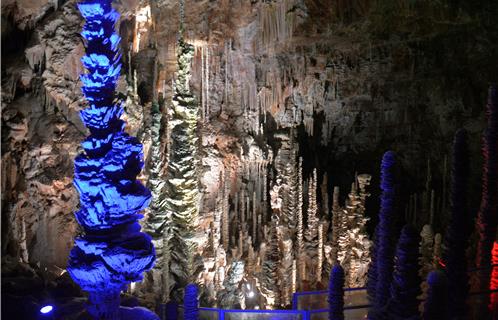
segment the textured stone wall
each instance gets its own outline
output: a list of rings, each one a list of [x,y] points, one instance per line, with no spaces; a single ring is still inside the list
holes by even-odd
[[[204,112],[201,132],[203,167],[203,211],[208,217],[216,201],[220,173],[224,167],[236,168],[244,160],[254,156],[264,161],[276,160],[283,137],[294,127],[297,134],[306,176],[317,166],[320,177],[326,171],[331,185],[347,186],[355,172],[368,172],[374,175],[372,190],[376,187],[380,156],[387,148],[396,151],[401,159],[408,194],[418,192],[425,181],[427,159],[431,161],[436,188],[440,191],[444,157],[448,154],[452,137],[458,127],[465,127],[470,133],[473,168],[472,191],[478,194],[480,171],[480,134],[484,126],[484,108],[487,83],[498,80],[498,31],[492,23],[492,1],[483,0],[474,8],[454,9],[434,7],[422,1],[420,7],[408,8],[393,0],[377,6],[375,1],[327,1],[305,0],[256,1],[242,0],[197,1],[186,0],[186,38],[196,46],[191,84]],[[73,160],[85,131],[77,114],[83,104],[78,77],[83,46],[79,34],[81,19],[75,11],[75,1],[28,1],[12,0],[2,3],[2,44],[9,43],[2,53],[2,253],[26,258],[30,261],[64,266],[77,227],[72,214],[78,202],[72,183]],[[150,103],[156,96],[163,100],[166,107],[171,99],[171,85],[175,69],[175,46],[178,28],[178,1],[117,0],[122,19],[119,25],[124,51],[124,70],[119,89],[123,97],[128,97],[125,108],[130,132],[142,138],[147,152]],[[374,215],[377,211],[373,205],[366,213]]]

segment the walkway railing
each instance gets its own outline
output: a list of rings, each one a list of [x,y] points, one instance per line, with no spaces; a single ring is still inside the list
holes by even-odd
[[[299,292],[293,293],[292,306],[292,310],[236,310],[199,307],[199,320],[328,320],[327,290],[318,291]],[[345,305],[344,312],[345,320],[353,320],[364,319],[368,313],[369,305],[367,297],[366,288],[346,288],[344,298]],[[498,291],[497,289],[481,292],[473,292],[469,293],[469,314],[471,319],[478,319],[477,315],[478,310],[474,310],[476,305],[480,305],[479,300],[482,299],[486,300],[490,294]],[[180,306],[178,310],[178,319],[183,319],[183,308]],[[468,274],[476,273],[477,269],[471,269]]]

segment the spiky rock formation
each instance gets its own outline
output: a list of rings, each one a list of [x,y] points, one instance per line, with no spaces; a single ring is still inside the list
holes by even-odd
[[[393,223],[395,212],[395,193],[394,178],[395,155],[391,150],[384,154],[381,165],[381,206],[379,214],[379,222],[376,231],[375,256],[376,266],[375,298],[373,302],[373,307],[369,313],[369,318],[374,319],[377,317],[374,315],[384,308],[389,298],[389,293],[393,267],[393,257],[394,253],[393,242]]]
[[[224,290],[218,292],[218,296],[217,297],[219,304],[222,308],[241,308],[241,302],[244,298],[244,294],[240,287],[241,282],[244,276],[245,270],[245,266],[244,262],[239,259],[234,259],[231,264],[229,269],[228,274],[223,283]]]
[[[308,279],[313,286],[315,286],[317,281],[318,280],[316,276],[318,257],[318,229],[320,225],[319,220],[318,212],[317,193],[317,172],[314,168],[313,175],[309,181],[308,188],[308,199],[307,222],[307,226],[305,234],[306,243],[305,247],[307,256],[307,270],[312,271],[314,275],[309,278]]]
[[[156,250],[156,262],[154,268],[147,275],[145,283],[147,290],[152,290],[155,296],[164,303],[168,302],[171,285],[169,266],[171,255],[170,239],[171,237],[171,216],[164,206],[164,196],[163,191],[165,183],[164,177],[162,173],[163,165],[161,154],[160,134],[162,115],[157,104],[153,102],[151,116],[152,120],[151,127],[151,137],[152,143],[150,149],[150,173],[148,181],[148,185],[152,194],[152,199],[149,212],[144,225],[145,231],[152,236],[152,242]]]
[[[294,258],[292,249],[293,245],[293,242],[288,231],[284,227],[279,227],[279,233],[281,233],[280,245],[281,249],[281,258],[279,262],[278,275],[280,282],[279,286],[281,299],[280,299],[282,306],[289,306],[291,303],[293,291],[292,290],[292,280],[293,266]]]
[[[371,242],[366,231],[366,224],[369,219],[364,216],[365,208],[365,202],[368,195],[366,192],[366,179],[367,175],[361,175],[361,191],[359,196],[357,192],[356,182],[352,184],[352,188],[346,203],[346,209],[342,215],[339,231],[339,236],[338,245],[339,243],[338,259],[343,267],[346,271],[346,287],[361,287],[365,286],[367,275],[367,271],[371,260],[370,253]]]
[[[442,265],[441,266],[442,248],[442,236],[440,233],[436,233],[434,237],[433,257],[433,268],[436,269],[440,268]]]
[[[433,271],[429,273],[427,280],[428,286],[427,299],[425,300],[423,313],[421,318],[424,320],[435,320],[446,319],[448,303],[448,285],[446,276],[443,272],[439,271]]]
[[[82,33],[86,46],[86,54],[81,60],[88,73],[81,75],[82,90],[90,106],[81,112],[81,119],[90,132],[90,136],[81,144],[85,151],[76,157],[74,184],[80,195],[80,210],[75,213],[77,221],[84,229],[85,235],[77,238],[70,255],[67,269],[73,280],[89,293],[89,303],[88,312],[94,319],[118,319],[124,311],[119,310],[120,293],[130,282],[141,281],[143,272],[153,267],[155,253],[149,236],[141,232],[137,220],[143,217],[138,213],[149,204],[151,193],[135,178],[143,166],[143,155],[142,146],[136,138],[130,136],[124,132],[124,123],[120,118],[123,112],[122,106],[114,101],[116,84],[121,70],[119,42],[121,38],[113,31],[120,15],[112,8],[111,0],[87,0],[78,4],[79,9],[86,22]]]
[[[197,320],[199,316],[198,301],[198,287],[194,284],[189,284],[185,287],[184,298],[184,320]]]
[[[486,268],[490,266],[491,260],[491,252],[494,240],[495,240],[498,222],[498,125],[498,89],[496,85],[492,85],[489,89],[488,96],[488,101],[486,113],[488,120],[488,125],[483,138],[483,155],[484,159],[482,183],[482,192],[481,203],[478,215],[477,227],[479,234],[479,240],[477,250],[476,263],[478,267]],[[488,283],[489,272],[482,271],[480,276],[481,280],[480,288],[485,289]]]
[[[337,263],[332,269],[329,282],[328,298],[329,312],[328,320],[344,320],[344,281],[345,281],[343,268]]]
[[[303,231],[303,193],[302,163],[303,159],[299,157],[298,171],[297,198],[296,229],[297,227],[296,234],[297,268],[298,277],[298,281],[301,285],[306,280],[305,271],[305,265]]]
[[[317,251],[318,251],[316,275],[317,279],[317,283],[321,283],[322,281],[323,262],[324,252],[323,246],[324,240],[323,232],[324,226],[323,228],[323,223],[320,223],[318,229],[318,246]]]
[[[197,135],[198,105],[190,90],[189,85],[191,61],[194,53],[193,46],[185,42],[180,34],[177,49],[177,56],[178,70],[173,99],[173,105],[170,112],[171,141],[167,171],[164,202],[166,210],[171,217],[172,228],[170,246],[175,249],[171,255],[170,269],[176,284],[174,295],[177,299],[182,299],[181,289],[194,280],[201,266],[196,255],[196,245],[192,238],[199,210],[198,205],[199,194],[197,174]]]
[[[429,272],[431,272],[434,268],[433,261],[434,239],[434,233],[431,225],[429,224],[424,225],[420,234],[421,240],[420,244],[419,249],[420,256],[419,263],[421,267],[419,273],[422,279],[426,278]]]
[[[229,189],[230,191],[229,184],[229,179],[230,177],[229,168],[225,168],[225,175],[223,181],[222,211],[221,218],[221,236],[223,247],[227,252],[229,249]]]
[[[467,189],[469,177],[469,165],[467,141],[467,135],[465,130],[461,129],[456,133],[454,141],[451,177],[451,201],[450,205],[451,215],[451,219],[444,240],[443,260],[448,281],[448,288],[451,293],[449,297],[449,304],[453,306],[449,310],[449,316],[453,319],[459,319],[465,317],[466,301],[469,290],[466,255],[466,251],[471,230],[469,227],[472,222],[471,216],[469,215],[467,203]]]
[[[331,254],[331,259],[333,263],[337,263],[338,259],[338,245],[340,229],[340,221],[341,209],[339,203],[339,196],[340,190],[338,186],[335,186],[333,190],[333,194],[332,217],[332,236],[331,243],[332,247]]]
[[[317,244],[318,233],[319,219],[318,212],[317,193],[317,173],[316,169],[314,169],[312,178],[309,180],[308,189],[308,199],[307,222],[307,228],[305,236],[309,244],[316,248]]]
[[[418,318],[418,308],[419,302],[417,298],[420,293],[420,278],[418,274],[418,247],[420,238],[416,230],[411,225],[406,225],[402,230],[397,246],[396,251],[394,271],[390,289],[391,297],[388,303],[387,308],[388,318],[393,320],[398,319],[414,319]]]
[[[276,230],[276,222],[274,217],[270,229],[270,233],[268,246],[265,252],[264,259],[262,263],[262,272],[260,276],[261,289],[261,293],[266,299],[266,304],[269,309],[273,309],[280,305],[278,291],[278,263],[280,258],[280,254],[278,244],[278,240]]]

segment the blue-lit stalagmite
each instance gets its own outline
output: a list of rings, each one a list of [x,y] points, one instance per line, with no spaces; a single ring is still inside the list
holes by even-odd
[[[143,165],[143,157],[142,146],[136,138],[130,136],[123,131],[125,124],[120,118],[123,110],[119,102],[115,101],[115,87],[121,71],[120,37],[115,33],[115,25],[120,15],[113,9],[111,0],[86,0],[78,4],[79,10],[86,21],[82,33],[86,46],[86,54],[81,61],[88,72],[81,76],[83,93],[90,106],[81,112],[81,119],[91,134],[82,143],[84,152],[76,157],[74,183],[80,195],[80,208],[75,214],[78,222],[84,229],[85,235],[77,238],[69,258],[68,271],[76,283],[89,293],[89,303],[88,311],[94,319],[119,319],[124,312],[119,310],[120,293],[130,282],[141,281],[143,272],[153,267],[155,253],[149,236],[141,232],[137,220],[143,217],[138,213],[147,206],[150,200],[150,192],[136,178]],[[140,315],[136,314],[135,319],[154,319],[154,316],[145,317],[142,310]]]

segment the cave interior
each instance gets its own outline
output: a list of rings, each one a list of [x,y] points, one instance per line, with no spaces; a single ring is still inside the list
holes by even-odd
[[[498,320],[498,1],[494,0],[53,0],[3,0],[1,6],[1,314],[5,319],[266,320],[372,319]]]

